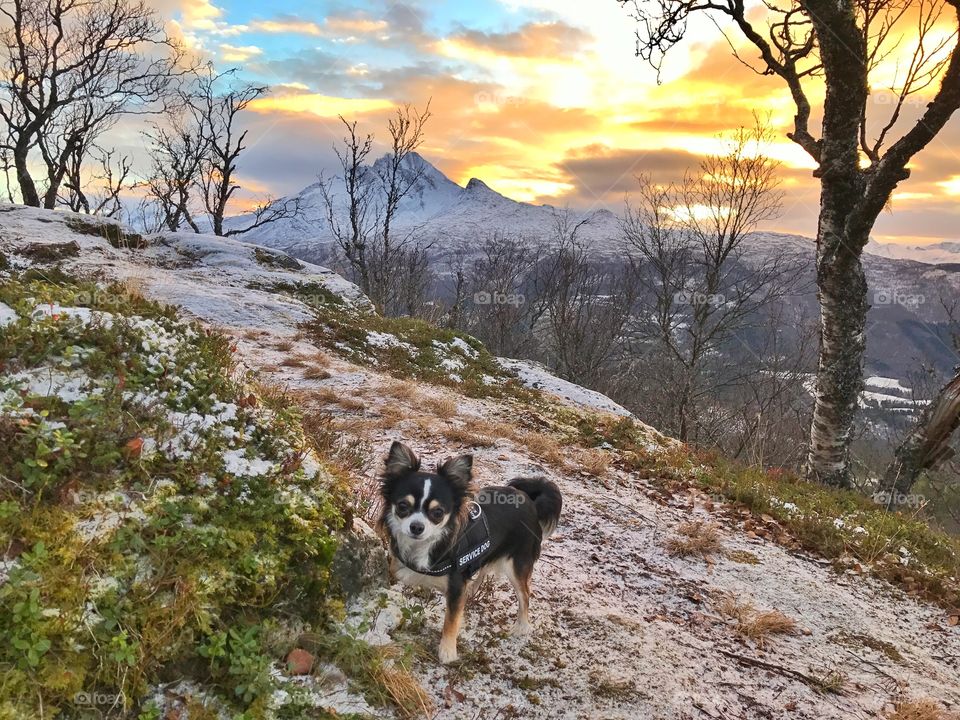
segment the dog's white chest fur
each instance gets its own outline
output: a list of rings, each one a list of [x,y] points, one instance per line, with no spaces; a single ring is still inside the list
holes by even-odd
[[[430,553],[435,543],[417,539],[410,538],[404,535],[394,535],[400,557],[406,565],[418,569],[425,570],[430,567]]]

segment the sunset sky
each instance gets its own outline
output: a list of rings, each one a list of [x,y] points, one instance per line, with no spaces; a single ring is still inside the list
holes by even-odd
[[[383,138],[386,117],[397,102],[421,105],[431,97],[433,115],[421,153],[457,183],[476,176],[504,195],[527,202],[619,209],[642,171],[663,180],[677,178],[702,155],[722,147],[718,135],[752,123],[755,110],[769,117],[779,136],[768,152],[783,162],[784,214],[769,229],[811,234],[815,231],[817,190],[808,156],[781,135],[793,120],[790,98],[777,79],[759,76],[733,58],[727,43],[710,22],[692,28],[688,39],[672,56],[658,86],[654,72],[634,54],[634,22],[615,0],[472,0],[468,2],[319,2],[228,0],[160,0],[160,12],[194,49],[212,58],[219,68],[241,66],[244,78],[271,85],[271,94],[257,103],[249,117],[250,147],[242,161],[242,181],[251,192],[277,195],[296,191],[313,181],[320,170],[334,168],[331,144],[342,136],[337,114],[357,119],[363,127]],[[926,243],[960,236],[960,121],[959,117],[913,164],[913,174],[878,223],[874,237],[883,241]],[[901,130],[923,109],[924,96],[909,106]]]

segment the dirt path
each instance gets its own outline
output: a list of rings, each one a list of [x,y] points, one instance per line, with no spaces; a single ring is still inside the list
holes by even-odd
[[[473,449],[478,484],[494,484],[520,474],[544,474],[559,483],[566,506],[557,534],[545,544],[543,557],[534,574],[533,637],[522,641],[506,635],[515,613],[514,599],[506,584],[491,584],[469,609],[460,644],[462,662],[454,667],[438,666],[434,656],[444,609],[439,594],[426,599],[396,584],[369,637],[374,643],[395,640],[421,644],[427,657],[416,667],[425,687],[435,696],[438,718],[807,718],[814,720],[882,717],[897,699],[931,697],[953,708],[960,707],[960,632],[947,626],[943,610],[918,603],[889,586],[854,573],[838,574],[826,563],[798,556],[773,543],[750,538],[706,498],[685,494],[665,501],[648,483],[612,468],[599,479],[571,470],[561,473],[539,462],[513,440],[500,439],[491,447]],[[285,355],[316,351],[302,342],[279,354],[268,342],[240,340],[241,353],[277,382],[307,394],[327,389],[351,398],[348,410],[334,403],[325,405],[369,438],[373,457],[363,485],[368,490],[375,482],[376,464],[394,438],[409,442],[428,463],[465,449],[443,437],[443,429],[458,420],[433,417],[424,399],[449,392],[422,385],[411,398],[390,396],[391,381],[380,374],[336,360],[328,366],[329,379],[308,382],[296,368],[277,367]],[[725,595],[763,610],[776,609],[798,622],[798,633],[768,638],[762,647],[737,635],[734,620],[722,617],[717,606]],[[691,518],[720,523],[723,552],[712,562],[670,556],[663,543]],[[494,402],[457,398],[457,414],[501,423],[510,412]],[[418,632],[398,631],[404,609],[425,621]]]

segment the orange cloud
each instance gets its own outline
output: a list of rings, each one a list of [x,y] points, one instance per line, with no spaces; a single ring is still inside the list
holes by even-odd
[[[317,93],[298,93],[294,94],[278,94],[259,98],[250,103],[249,108],[255,112],[263,114],[280,113],[311,115],[333,119],[339,115],[349,117],[391,108],[394,104],[387,100],[371,98],[343,98],[328,96]]]
[[[252,21],[250,25],[252,29],[262,32],[277,34],[296,34],[320,37],[351,39],[357,36],[371,35],[385,32],[388,28],[388,23],[384,20],[358,16],[328,16],[320,23],[295,16],[281,16],[270,19]]]
[[[591,38],[585,31],[560,22],[530,23],[513,32],[503,33],[488,33],[472,30],[464,30],[441,41],[462,48],[461,52],[487,53],[502,57],[506,56],[555,59],[559,57],[572,55],[585,46]]]

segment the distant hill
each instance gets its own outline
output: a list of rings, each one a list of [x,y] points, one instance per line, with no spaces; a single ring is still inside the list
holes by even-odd
[[[871,242],[863,258],[871,290],[871,309],[868,331],[867,373],[906,380],[922,360],[946,372],[960,361],[947,341],[948,333],[939,299],[960,294],[960,264],[934,264],[896,256],[899,247]],[[495,191],[480,179],[471,178],[465,186],[458,185],[416,152],[407,159],[408,171],[422,170],[422,178],[401,205],[394,226],[400,231],[415,229],[420,237],[433,242],[433,252],[442,267],[443,257],[463,248],[468,252],[482,238],[496,232],[540,241],[551,238],[557,207],[517,202]],[[244,235],[244,240],[281,249],[301,259],[315,263],[327,260],[331,241],[320,186],[314,183],[298,193],[304,212],[302,216],[268,225]],[[748,267],[751,260],[789,253],[810,259],[806,265],[811,287],[815,278],[814,241],[804,236],[772,232],[757,232],[749,238],[743,260]],[[605,208],[582,213],[576,218],[588,220],[580,235],[602,259],[616,263],[623,252],[619,217]],[[926,258],[940,262],[949,257],[960,263],[960,243],[939,243],[935,254],[932,245]],[[812,291],[799,300],[814,312],[817,301]],[[241,227],[249,222],[248,216],[239,216],[227,222]],[[337,187],[333,188],[335,202],[343,202]]]
[[[934,243],[926,245],[909,245],[894,243],[881,243],[871,240],[867,247],[867,251],[875,255],[896,259],[907,259],[934,265],[955,264],[960,263],[960,241],[947,241]]]

